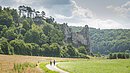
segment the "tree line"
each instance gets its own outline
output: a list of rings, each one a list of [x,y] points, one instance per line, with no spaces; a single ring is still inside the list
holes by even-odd
[[[98,53],[106,55],[113,53],[117,53],[120,52],[125,53],[127,50],[129,54],[130,52],[130,29],[99,29],[91,28],[90,31],[91,47],[90,49],[94,52],[92,53],[96,53],[100,52]]]

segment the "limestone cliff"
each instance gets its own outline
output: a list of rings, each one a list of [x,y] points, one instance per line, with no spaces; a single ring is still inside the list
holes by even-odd
[[[61,27],[62,32],[63,30],[64,36],[64,41],[67,43],[72,43],[74,47],[75,46],[76,47],[85,46],[88,51],[89,51],[89,44],[90,46],[89,37],[89,29],[88,25],[84,25],[86,26],[84,27],[83,28],[80,32],[72,32],[72,29],[66,24],[62,24]]]

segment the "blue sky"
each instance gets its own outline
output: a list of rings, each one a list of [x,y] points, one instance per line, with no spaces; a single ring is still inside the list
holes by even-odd
[[[89,25],[89,27],[92,27],[104,29],[120,29],[118,28],[130,29],[130,0],[0,0],[0,5],[3,6],[10,6],[16,8],[20,5],[27,5],[38,10],[44,10],[46,12],[47,16],[53,16],[56,20],[57,22],[62,23],[66,22],[71,26],[80,26]]]

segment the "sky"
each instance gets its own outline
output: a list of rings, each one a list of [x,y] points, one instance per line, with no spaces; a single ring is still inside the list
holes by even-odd
[[[68,23],[69,26],[82,26],[89,25],[87,26],[96,28],[105,29],[130,29],[130,0],[0,0],[0,5],[3,6],[9,6],[15,8],[16,8],[21,5],[25,5],[30,6],[36,10],[45,11],[47,16],[51,16],[54,17],[57,22],[62,23]]]

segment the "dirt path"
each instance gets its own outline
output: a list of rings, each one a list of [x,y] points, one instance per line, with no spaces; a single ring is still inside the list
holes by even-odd
[[[37,69],[40,73],[44,73],[42,69],[41,69],[39,65],[41,63],[37,64],[38,66],[37,65]]]
[[[67,72],[58,68],[57,67],[53,65],[47,64],[46,67],[51,70],[54,71],[56,71],[60,73],[70,73],[68,72]],[[58,64],[57,62],[56,64]]]

